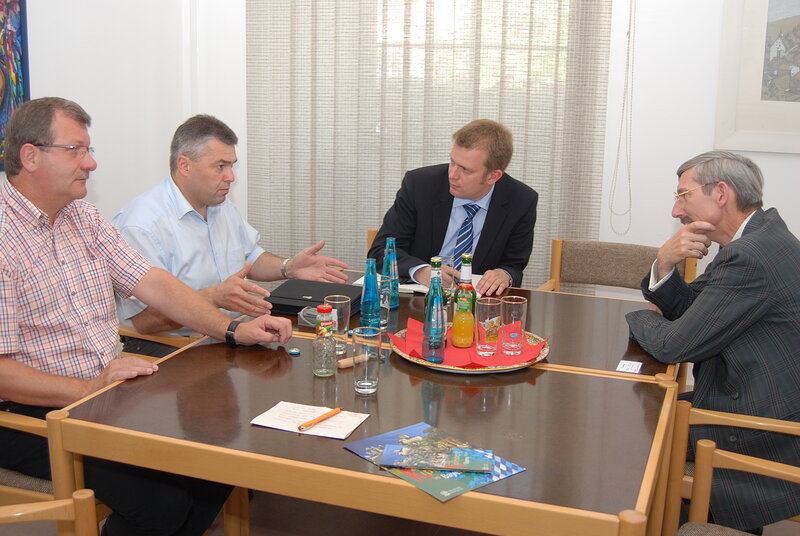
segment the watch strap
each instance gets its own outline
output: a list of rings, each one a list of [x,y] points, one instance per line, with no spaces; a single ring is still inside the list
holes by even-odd
[[[237,320],[233,320],[228,326],[225,334],[225,338],[226,342],[229,346],[234,347],[238,345],[235,339],[235,331],[238,326],[241,322]]]

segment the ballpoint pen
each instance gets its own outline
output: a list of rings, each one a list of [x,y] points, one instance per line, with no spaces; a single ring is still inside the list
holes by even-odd
[[[342,411],[341,407],[334,409],[298,426],[298,431],[304,431],[321,422],[322,421],[334,416]]]

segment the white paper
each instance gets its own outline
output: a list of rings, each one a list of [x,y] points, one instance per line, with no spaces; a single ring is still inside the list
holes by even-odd
[[[616,369],[616,371],[632,373],[637,374],[640,372],[642,366],[641,362],[630,361],[621,359]]]
[[[428,290],[427,286],[417,283],[407,283],[399,285],[399,293],[410,293],[427,294]],[[477,288],[477,282],[481,280],[482,275],[473,274],[471,279],[472,281],[473,288]],[[364,275],[352,283],[354,286],[363,286]]]
[[[343,411],[319,423],[304,431],[298,431],[299,426],[320,416],[332,410],[333,408],[305,405],[282,401],[272,408],[254,418],[251,424],[303,434],[340,439],[346,439],[370,414]]]

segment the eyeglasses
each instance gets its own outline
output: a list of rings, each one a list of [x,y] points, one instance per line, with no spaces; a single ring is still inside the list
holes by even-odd
[[[699,185],[697,186],[689,189],[682,192],[677,192],[673,193],[676,202],[686,201],[684,196],[685,196],[691,192],[692,192],[697,189],[701,188],[706,185]]]
[[[34,146],[42,148],[60,148],[68,150],[73,154],[71,155],[81,158],[85,157],[87,153],[94,156],[94,148],[90,146],[80,145],[73,145],[51,144],[33,144]]]

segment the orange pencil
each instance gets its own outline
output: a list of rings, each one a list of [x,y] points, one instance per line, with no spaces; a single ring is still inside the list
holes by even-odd
[[[325,413],[314,419],[304,423],[298,426],[298,431],[304,431],[321,422],[322,421],[334,416],[342,411],[341,406],[330,411]]]

